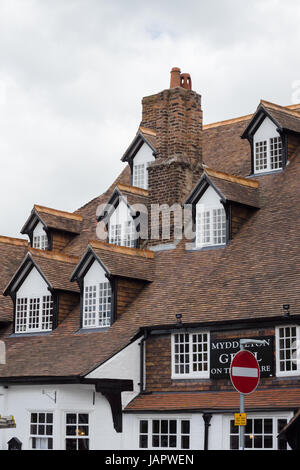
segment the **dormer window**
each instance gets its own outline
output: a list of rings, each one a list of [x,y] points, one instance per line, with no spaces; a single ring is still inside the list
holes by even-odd
[[[18,297],[16,303],[15,329],[15,333],[44,332],[52,330],[53,318],[53,301],[51,295],[42,295],[44,296],[24,297]]]
[[[134,160],[133,167],[133,186],[145,189],[148,189],[148,166],[149,166],[151,162],[139,163],[135,163],[135,161]]]
[[[84,277],[83,282],[83,300],[82,323],[82,328],[102,328],[111,326],[112,306],[112,290],[111,285],[105,274],[105,272],[98,262],[94,261],[92,265]]]
[[[16,293],[15,316],[15,333],[31,333],[51,331],[53,326],[53,299],[48,289],[48,285],[38,272],[34,267]]]
[[[156,149],[156,132],[151,129],[140,128],[139,132],[123,156],[121,161],[128,162],[131,170],[131,184],[132,186],[148,190],[148,168],[151,163],[155,161]]]
[[[226,244],[226,215],[224,207],[217,194],[210,186],[196,205],[196,247],[202,247],[224,245]]]
[[[255,142],[255,173],[266,172],[281,169],[282,167],[282,141],[281,137],[277,136],[261,141]]]
[[[47,235],[37,235],[33,237],[33,248],[45,250],[48,249],[48,239]]]
[[[44,227],[41,222],[39,222],[33,231],[32,238],[32,247],[37,249],[46,250],[48,249],[48,237],[46,233],[45,232]]]
[[[137,247],[138,235],[134,220],[130,213],[130,210],[123,200],[121,200],[115,211],[113,213],[109,221],[108,226],[108,239],[110,243],[121,246],[133,247]]]

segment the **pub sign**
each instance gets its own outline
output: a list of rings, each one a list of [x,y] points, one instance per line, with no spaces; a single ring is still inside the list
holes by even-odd
[[[217,338],[211,335],[210,350],[210,379],[219,379],[230,378],[230,365],[234,356],[240,349],[239,338],[229,338],[223,339]],[[252,337],[252,339],[258,339],[267,341],[263,345],[251,344],[251,340],[245,347],[245,349],[253,353],[257,359],[260,369],[260,377],[272,377],[274,374],[274,336],[265,336],[263,337]]]

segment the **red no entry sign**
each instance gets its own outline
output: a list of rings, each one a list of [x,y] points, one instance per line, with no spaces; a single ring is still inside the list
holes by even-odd
[[[259,366],[257,361],[255,357],[250,351],[242,350],[237,353],[234,357],[231,364],[230,371],[231,382],[237,391],[244,394],[249,394],[255,390],[259,382]]]

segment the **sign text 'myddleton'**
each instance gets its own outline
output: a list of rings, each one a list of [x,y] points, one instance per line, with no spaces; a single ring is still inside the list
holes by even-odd
[[[229,378],[230,365],[233,358],[240,348],[239,338],[222,339],[218,339],[211,337],[210,350],[210,375],[212,379],[218,379]],[[265,344],[261,345],[249,343],[250,344],[245,345],[245,349],[251,351],[255,356],[259,364],[261,377],[269,377],[274,375],[274,358],[273,354],[274,336],[266,336],[264,337],[252,337],[252,339],[258,339],[265,340]]]

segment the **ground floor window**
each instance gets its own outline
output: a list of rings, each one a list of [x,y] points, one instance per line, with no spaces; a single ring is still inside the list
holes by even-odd
[[[66,413],[65,446],[66,450],[89,450],[89,413]]]
[[[265,450],[270,449],[287,450],[287,445],[285,441],[276,439],[279,433],[288,422],[287,418],[271,417],[253,417],[251,418],[247,418],[247,425],[245,429],[245,449],[263,449]],[[230,449],[235,450],[239,449],[239,427],[234,425],[234,418],[230,422]]]
[[[53,413],[39,412],[32,412],[30,418],[30,441],[32,449],[45,450],[49,450],[53,449]]]
[[[185,449],[190,449],[190,421],[182,419],[145,419],[139,421],[139,448],[162,448],[166,449],[170,448]]]

